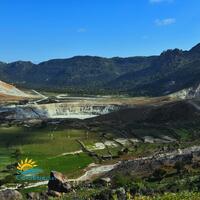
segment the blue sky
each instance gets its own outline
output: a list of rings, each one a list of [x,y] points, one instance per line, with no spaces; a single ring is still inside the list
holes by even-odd
[[[92,55],[108,57],[119,56],[126,57],[140,55],[152,55],[159,54],[165,49],[177,47],[183,49],[188,49],[200,42],[200,0],[0,0],[0,61],[9,62],[19,60],[30,60],[34,62],[38,62],[54,58],[65,58],[77,55]]]

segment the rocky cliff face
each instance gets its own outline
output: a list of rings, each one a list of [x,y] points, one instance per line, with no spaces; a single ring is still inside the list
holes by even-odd
[[[180,91],[170,95],[172,97],[184,99],[200,98],[200,84],[196,84],[195,86],[185,89],[184,89]]]
[[[187,98],[196,98],[200,97],[200,84],[197,85],[188,89]]]
[[[40,105],[36,107],[39,109],[41,109],[47,112],[48,116],[51,118],[77,118],[81,119],[88,118],[100,115],[106,114],[119,109],[119,106],[115,105],[98,105],[92,104],[94,105],[86,104],[71,104],[59,103],[55,103],[57,104],[52,104]]]
[[[7,119],[26,119],[45,118],[73,118],[82,119],[94,117],[100,115],[107,114],[111,112],[119,110],[121,106],[117,105],[92,104],[76,104],[70,103],[72,104],[66,103],[54,103],[50,104],[33,105],[19,106],[13,106],[5,107],[0,110],[0,113],[8,113]]]
[[[7,95],[12,96],[23,97],[27,96],[26,94],[12,85],[6,83],[2,81],[0,81],[0,95]]]

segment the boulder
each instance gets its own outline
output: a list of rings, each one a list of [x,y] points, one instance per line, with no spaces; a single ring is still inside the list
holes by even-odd
[[[72,188],[71,184],[67,181],[67,179],[62,173],[54,171],[53,170],[50,174],[50,179],[48,183],[48,188],[49,192],[51,190],[58,192],[65,193],[70,192]]]
[[[15,190],[8,189],[6,190],[0,191],[0,200],[22,200],[23,198],[23,196],[19,192]]]
[[[100,184],[104,186],[108,186],[111,185],[111,178],[107,177],[103,178],[102,178],[97,182]]]
[[[34,192],[31,192],[27,194],[27,200],[48,200],[49,199],[47,193],[45,192],[38,193]]]

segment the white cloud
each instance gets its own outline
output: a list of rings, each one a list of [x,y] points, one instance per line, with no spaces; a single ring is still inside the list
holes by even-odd
[[[176,19],[174,18],[167,18],[165,19],[157,19],[155,20],[155,24],[158,26],[166,26],[176,23]]]
[[[175,0],[149,0],[150,3],[159,3],[166,2],[170,3],[174,1]]]
[[[85,28],[81,28],[77,29],[77,31],[78,33],[82,33],[87,32],[87,29]]]

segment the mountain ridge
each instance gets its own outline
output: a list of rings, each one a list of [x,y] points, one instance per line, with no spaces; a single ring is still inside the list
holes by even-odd
[[[158,56],[140,56],[123,58],[119,57],[106,58],[95,56],[75,56],[71,58],[61,59],[53,59],[35,64],[29,61],[18,61],[10,63],[6,63],[0,62],[0,80],[16,84],[18,86],[37,89],[43,89],[61,91],[72,91],[88,93],[104,93],[108,94],[112,92],[116,93],[129,94],[135,96],[157,96],[169,94],[192,86],[199,83],[200,71],[200,43],[187,51],[185,51],[178,49],[171,49],[164,51]]]

